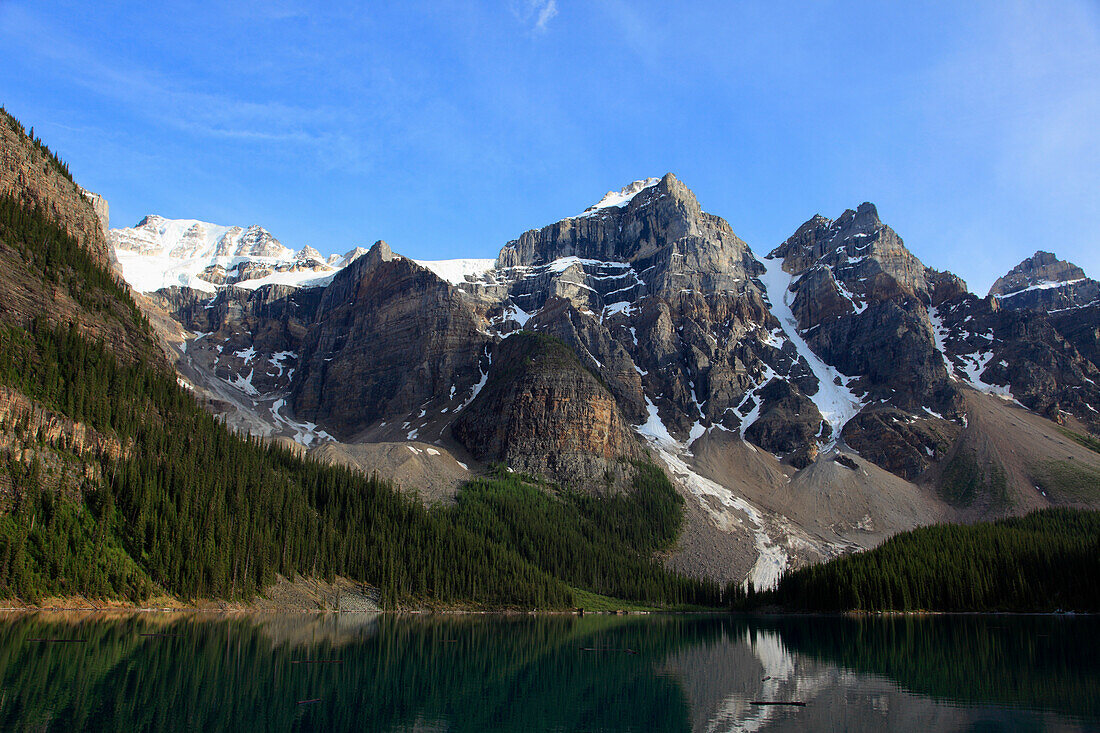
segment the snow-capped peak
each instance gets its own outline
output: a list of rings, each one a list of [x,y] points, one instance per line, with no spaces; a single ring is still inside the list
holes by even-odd
[[[338,267],[345,267],[355,260],[364,255],[370,250],[360,246],[355,246],[353,249],[341,256],[334,255],[329,258],[329,264]]]
[[[299,262],[314,261],[321,263],[325,262],[324,256],[316,249],[306,244],[295,256],[295,260]]]
[[[613,207],[622,207],[628,204],[637,194],[646,189],[655,186],[660,182],[660,178],[650,177],[645,179],[634,181],[617,192],[613,191],[607,192],[600,201],[586,209],[580,216],[587,216],[593,214],[602,209]]]
[[[319,251],[307,245],[298,253],[285,246],[263,227],[253,225],[246,228],[219,225],[192,219],[170,219],[150,214],[133,227],[109,230],[108,238],[118,260],[123,278],[138,292],[150,292],[173,286],[187,287],[206,292],[214,292],[227,284],[251,289],[267,284],[282,284],[306,287],[325,284],[337,269],[327,264]]]

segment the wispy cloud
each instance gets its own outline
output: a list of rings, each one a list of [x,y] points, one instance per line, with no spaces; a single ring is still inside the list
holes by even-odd
[[[550,21],[558,15],[557,0],[514,0],[511,4],[511,12],[522,25],[529,26],[532,33],[541,34],[547,32]]]
[[[556,0],[548,0],[541,8],[538,13],[538,17],[535,25],[536,31],[545,32],[549,21],[558,14]]]
[[[59,29],[20,9],[10,9],[0,20],[0,34],[21,39],[27,50],[64,75],[68,81],[127,108],[134,114],[194,136],[263,146],[266,151],[277,145],[293,156],[308,151],[325,167],[361,168],[370,166],[363,156],[364,146],[347,133],[357,122],[347,111],[333,105],[304,106],[284,103],[271,98],[250,99],[237,95],[198,88],[185,77],[177,77],[152,68],[117,64],[86,45],[65,36]],[[6,32],[19,27],[20,34]]]

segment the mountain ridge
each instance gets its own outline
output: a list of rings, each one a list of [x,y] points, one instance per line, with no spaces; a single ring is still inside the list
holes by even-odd
[[[756,549],[735,559],[687,541],[681,550],[699,562],[687,569],[727,580],[750,576],[766,581],[789,564],[825,557],[942,516],[1001,516],[1017,507],[1044,505],[1034,486],[1039,468],[1016,467],[1006,472],[996,451],[978,450],[993,476],[999,471],[1012,483],[1013,504],[999,505],[986,494],[1002,490],[986,482],[965,506],[954,504],[944,467],[964,460],[977,428],[969,425],[970,389],[996,396],[1084,433],[1100,428],[1096,333],[1062,312],[1006,308],[1002,299],[969,293],[964,281],[917,259],[867,201],[834,219],[815,214],[765,256],[757,256],[722,218],[706,213],[689,189],[671,173],[610,192],[582,213],[524,233],[504,245],[490,268],[484,260],[417,264],[380,243],[329,280],[295,288],[261,284],[256,305],[226,310],[231,284],[205,296],[153,295],[188,329],[204,336],[178,344],[181,360],[193,364],[208,357],[215,370],[200,366],[187,372],[201,376],[224,396],[234,392],[227,416],[271,436],[317,444],[426,443],[476,476],[478,459],[514,455],[518,469],[555,475],[550,466],[570,464],[572,483],[597,490],[604,474],[598,462],[561,459],[550,449],[526,463],[519,453],[484,450],[491,420],[476,420],[480,431],[458,430],[494,369],[494,358],[514,335],[523,331],[551,335],[571,348],[585,368],[597,375],[638,442],[663,460],[685,495],[705,510],[690,519],[695,536]],[[806,489],[843,505],[831,529],[760,493],[773,479],[749,486],[729,476],[701,477],[704,461],[733,466],[735,455],[763,448],[784,482],[804,477]],[[853,469],[821,470],[863,457],[901,481],[874,480],[910,508],[906,515],[891,512],[860,489],[853,504],[828,487]],[[570,430],[536,421],[510,438],[539,446],[542,431]],[[293,377],[265,386],[254,360],[282,358],[269,373]],[[263,314],[294,311],[292,329]],[[534,385],[516,385],[523,400],[536,400]],[[222,314],[217,324],[197,317],[211,310]],[[1092,314],[1087,302],[1074,313]]]

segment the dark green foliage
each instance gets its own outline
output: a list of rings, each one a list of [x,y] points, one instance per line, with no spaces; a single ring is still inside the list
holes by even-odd
[[[919,528],[893,537],[877,548],[791,572],[782,578],[776,590],[738,599],[740,606],[777,605],[793,610],[836,611],[856,610],[875,611],[895,610],[1048,612],[1057,610],[1100,611],[1100,585],[1092,581],[1100,577],[1100,512],[1069,509],[1046,509],[1022,517],[972,525],[941,525]]]
[[[985,496],[992,505],[1003,506],[1008,504],[1007,482],[1003,468],[995,462],[984,467],[980,465],[974,453],[960,449],[948,462],[944,469],[940,483],[940,493],[948,501],[957,506],[968,507]]]
[[[80,420],[131,448],[124,458],[98,457],[104,484],[95,492],[107,514],[107,536],[121,545],[157,585],[185,597],[249,597],[280,574],[292,577],[299,573],[330,578],[337,573],[379,584],[389,600],[412,597],[524,606],[569,606],[570,588],[523,561],[511,550],[450,526],[446,516],[433,514],[381,481],[295,457],[285,449],[233,435],[175,384],[174,379],[142,364],[120,365],[99,345],[90,345],[78,336],[37,324],[29,331],[10,329],[0,337],[0,379],[60,412]],[[30,552],[23,530],[37,494],[23,491],[3,539],[11,548],[9,566],[0,570],[5,595],[55,593],[54,571],[85,551],[84,518],[50,529],[38,552]],[[77,516],[91,510],[59,498],[55,502]],[[105,595],[131,595],[126,588],[115,585]],[[102,592],[98,586],[80,586],[72,592]]]
[[[716,584],[686,578],[665,569],[650,560],[654,552],[671,546],[679,532],[683,502],[664,474],[652,464],[637,463],[631,493],[602,498],[578,492],[565,492],[559,497],[552,496],[518,475],[500,474],[490,479],[475,480],[461,490],[456,509],[450,513],[455,526],[515,549],[524,559],[573,586],[615,597],[657,604],[718,604],[719,590]]]
[[[118,278],[93,259],[85,249],[45,212],[36,206],[28,207],[9,195],[0,195],[0,251],[7,250],[4,254],[19,261],[32,273],[36,274],[45,282],[63,288],[78,305],[90,313],[119,321],[128,330],[136,342],[152,348],[144,317]]]
[[[132,560],[118,540],[117,515],[109,504],[110,494],[91,494],[84,505],[61,497],[57,493],[40,488],[42,468],[37,462],[28,466],[9,458],[2,469],[11,481],[19,500],[15,512],[0,516],[0,589],[9,589],[9,594],[36,602],[43,596],[80,595],[96,597],[114,596],[132,600],[148,597],[152,590],[150,579]]]
[[[970,505],[976,497],[981,484],[981,472],[973,455],[960,450],[956,455],[952,457],[945,467],[941,479],[941,492],[946,499],[954,504],[965,506]]]

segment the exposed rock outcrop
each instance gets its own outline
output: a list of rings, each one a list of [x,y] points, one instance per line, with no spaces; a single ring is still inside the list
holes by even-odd
[[[774,378],[757,394],[762,403],[759,416],[745,431],[745,438],[755,444],[774,454],[791,454],[807,446],[825,430],[830,429],[823,423],[821,414],[813,402],[801,394],[788,382]]]
[[[1038,251],[1031,257],[1023,261],[1006,274],[995,281],[989,292],[1003,308],[1015,310],[1028,310],[1046,312],[1071,309],[1100,303],[1100,282],[1087,277],[1081,268],[1071,263],[1058,259],[1053,253]]]
[[[630,426],[622,416],[615,399],[598,377],[583,366],[571,348],[555,338],[521,331],[498,344],[493,352],[493,363],[484,388],[451,426],[454,434],[480,461],[499,461],[516,470],[547,476],[562,484],[580,487],[618,487],[629,474],[621,460],[642,455]]]
[[[480,318],[460,293],[429,270],[395,253],[383,242],[376,243],[368,252],[340,271],[322,294],[315,320],[302,343],[301,375],[295,382],[292,403],[296,414],[330,427],[339,436],[348,440],[373,423],[412,413],[436,412],[471,391],[481,378],[490,338],[480,330]]]

